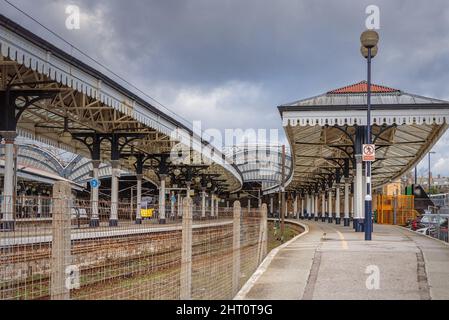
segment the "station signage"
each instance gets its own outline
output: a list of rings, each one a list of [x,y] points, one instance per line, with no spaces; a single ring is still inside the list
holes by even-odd
[[[376,148],[374,144],[364,144],[362,147],[362,160],[365,162],[374,162],[375,160],[375,158]]]
[[[91,188],[99,188],[100,186],[100,181],[97,179],[92,179],[91,178],[90,183]]]

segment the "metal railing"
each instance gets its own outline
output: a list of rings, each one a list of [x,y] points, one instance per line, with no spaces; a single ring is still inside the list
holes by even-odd
[[[448,242],[448,231],[448,227],[449,213],[447,208],[442,208],[430,206],[429,209],[430,214],[426,214],[418,218],[415,223],[416,224],[415,228],[418,233],[424,234],[443,241]]]

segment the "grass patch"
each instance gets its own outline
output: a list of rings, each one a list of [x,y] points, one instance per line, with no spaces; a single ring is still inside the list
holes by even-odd
[[[283,238],[281,235],[280,230],[280,226],[278,222],[268,221],[268,252],[288,241],[292,239],[298,235],[303,232],[302,228],[296,225],[285,223],[285,228]]]

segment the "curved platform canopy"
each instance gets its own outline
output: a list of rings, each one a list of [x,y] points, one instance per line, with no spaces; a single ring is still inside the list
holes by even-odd
[[[234,157],[234,161],[242,175],[244,184],[249,185],[257,185],[265,195],[273,192],[277,192],[282,179],[282,145],[269,145],[261,143],[261,144],[236,146],[227,149],[225,153],[230,157]],[[292,160],[290,155],[290,151],[287,146],[286,150],[285,165],[285,178],[291,176],[291,164]]]
[[[20,137],[16,139],[18,173],[19,177],[30,180],[43,183],[52,184],[56,181],[69,181],[76,190],[86,189],[89,182],[92,178],[92,172],[93,166],[91,160],[79,155],[72,154],[60,149],[24,138]],[[112,171],[111,164],[105,163],[99,166],[99,179],[106,179],[111,177]],[[0,171],[4,171],[4,145],[0,145]],[[120,177],[136,175],[132,172],[121,170]],[[147,179],[148,181],[157,186],[154,181]]]
[[[354,171],[355,157],[356,131],[359,136],[364,135],[364,128],[367,124],[367,82],[363,82],[330,91],[321,95],[278,106],[282,119],[284,128],[292,148],[293,164],[293,171],[288,188],[292,190],[302,190],[322,185],[323,181],[335,179],[336,171]],[[372,84],[372,140],[376,146],[376,160],[373,164],[372,175],[373,187],[379,187],[398,178],[418,164],[448,128],[449,114],[449,102],[408,93],[393,88]]]
[[[16,140],[16,146],[18,151],[17,156],[17,177],[27,181],[32,181],[39,184],[53,185],[57,181],[66,181],[71,183],[73,189],[81,191],[85,187],[78,181],[73,180],[65,174],[68,170],[70,166],[70,163],[66,163],[53,151],[51,147],[46,147],[41,144],[37,145],[20,138]],[[0,145],[0,173],[4,175],[4,154],[5,156],[4,145]],[[16,186],[20,189],[20,183]],[[50,192],[49,186],[46,191]]]
[[[19,135],[34,140],[92,159],[92,149],[95,145],[90,137],[83,140],[73,138],[77,135],[86,137],[95,134],[110,137],[114,134],[119,137],[121,169],[135,172],[136,154],[151,156],[143,173],[150,181],[159,181],[157,167],[162,158],[167,159],[168,166],[175,167],[171,158],[166,155],[180,154],[180,148],[184,151],[180,160],[189,168],[192,158],[195,166],[195,173],[213,176],[223,181],[223,192],[236,192],[242,187],[242,177],[236,166],[227,161],[222,153],[194,134],[190,126],[157,104],[151,104],[141,97],[143,93],[138,93],[119,77],[98,65],[94,67],[60,49],[5,17],[0,15],[0,89],[6,91],[7,87],[17,94],[17,106],[28,105],[21,111],[16,130]],[[113,138],[102,140],[99,160],[104,163],[112,161],[111,145]],[[45,94],[52,98],[40,99],[33,99],[33,95],[37,96]],[[20,96],[21,90],[28,92],[28,99]]]

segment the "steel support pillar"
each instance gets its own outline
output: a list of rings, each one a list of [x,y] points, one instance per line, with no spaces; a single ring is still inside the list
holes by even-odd
[[[6,134],[2,134],[5,141],[5,155],[4,178],[4,182],[2,208],[2,219],[0,223],[0,231],[12,231],[15,229],[14,206],[14,174],[15,170],[14,165],[14,156],[15,144],[14,146],[16,132],[9,132]]]
[[[138,224],[142,224],[141,208],[142,206],[142,180],[143,176],[142,174],[138,174],[136,175],[137,181],[137,189],[136,208],[136,218],[135,223]]]
[[[332,189],[330,189],[328,193],[328,215],[329,213],[328,221],[329,223],[333,223],[333,215],[332,198]]]
[[[118,207],[119,199],[118,201],[119,189],[119,179],[118,181],[119,173],[119,160],[112,160],[111,188],[111,210],[109,222],[109,226],[114,227],[118,226]]]
[[[352,193],[350,196],[350,221],[352,217],[353,220],[354,218],[354,196]]]
[[[324,222],[325,222],[326,218],[326,195],[324,191],[322,193],[322,199],[321,216],[321,221]]]
[[[38,202],[37,217],[40,218],[41,218],[43,214],[42,205],[42,197],[40,193],[38,195]]]
[[[296,194],[295,197],[293,205],[294,216],[297,220],[299,216],[297,215],[299,214],[298,211],[298,197]]]
[[[177,198],[177,202],[178,204],[177,209],[178,217],[182,217],[182,209],[183,205],[182,200],[181,191],[178,191]]]
[[[204,188],[202,188],[201,201],[201,216],[204,220],[206,217],[206,189]]]
[[[345,178],[344,189],[344,225],[345,227],[349,227],[350,225],[350,218],[349,199],[349,190],[350,186],[347,178]]]
[[[220,199],[218,195],[217,196],[215,203],[216,207],[215,209],[215,213],[217,218],[219,217],[219,205]]]
[[[159,198],[159,224],[166,224],[166,215],[165,208],[166,210],[165,201],[165,191],[166,177],[163,173],[161,176],[160,174],[160,179]]]
[[[211,192],[210,197],[210,213],[211,217],[214,217],[215,213],[214,215],[214,207],[215,209],[214,202],[214,194],[215,193]]]
[[[99,186],[95,187],[91,187],[91,209],[92,211],[91,218],[89,222],[89,227],[93,227],[92,228],[101,226],[100,225],[99,214]],[[99,171],[100,161],[98,160],[92,160],[92,163],[91,161],[93,167],[92,172],[93,179],[99,181]]]
[[[341,220],[340,203],[340,185],[341,184],[337,183],[336,190],[335,206],[336,224],[339,225],[341,224]]]
[[[169,198],[170,206],[170,217],[171,219],[175,219],[176,218],[175,209],[175,201],[172,200],[175,198],[175,192],[173,191],[171,192],[170,193],[170,200]]]
[[[355,195],[355,217],[354,221],[355,227],[356,232],[362,232],[363,228],[363,224],[362,220],[363,214],[363,166],[362,159],[360,155],[356,155],[356,172]]]
[[[305,203],[305,210],[304,217],[307,221],[308,219],[308,218],[311,212],[310,197],[310,195],[308,194],[306,194]]]
[[[311,206],[310,204],[311,209],[308,219],[311,220],[314,218],[315,214],[315,207],[314,196],[313,192],[310,196],[310,198]]]
[[[187,188],[186,194],[187,194],[186,196],[190,198],[191,198],[191,182],[186,182],[186,190]]]

